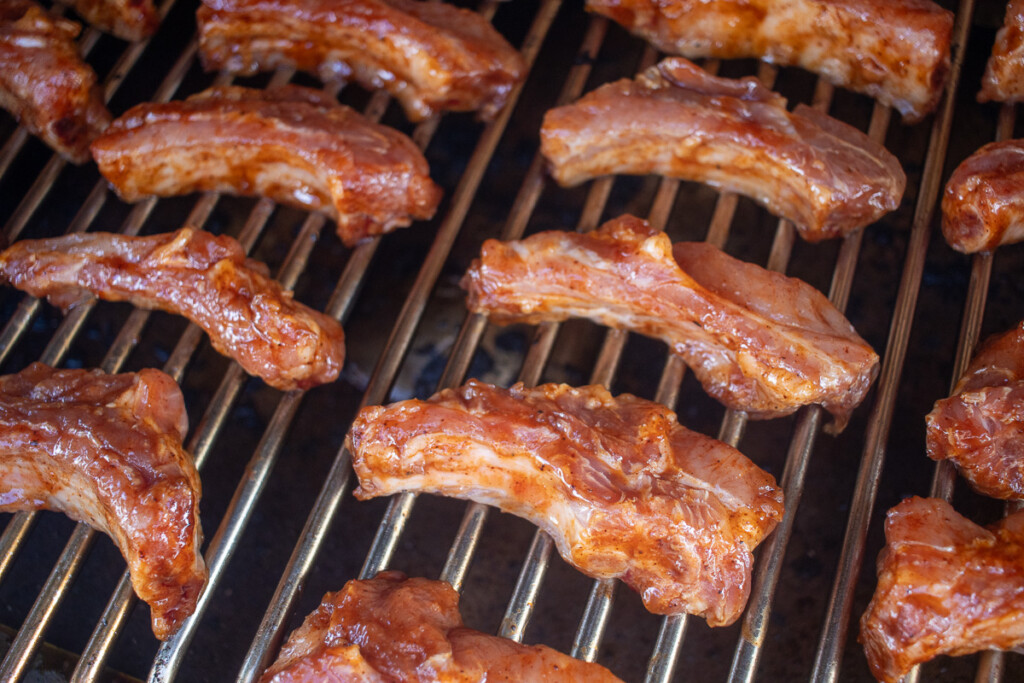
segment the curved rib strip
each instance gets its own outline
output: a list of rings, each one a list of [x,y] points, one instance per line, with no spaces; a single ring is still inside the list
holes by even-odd
[[[512,89],[525,75],[525,65],[519,53],[480,14],[445,3],[408,0],[206,0],[198,11],[201,58],[206,69],[252,74],[285,65],[318,75],[324,80],[351,79],[370,89],[385,89],[401,102],[410,120],[419,121],[443,110],[477,111],[488,120],[502,108]]]
[[[413,400],[361,410],[347,439],[360,485],[354,494],[361,499],[413,490],[475,500],[526,518],[551,535],[564,559],[595,578],[619,578],[640,592],[647,609],[660,614],[692,613],[705,617],[711,626],[728,625],[738,618],[750,593],[751,552],[782,518],[782,493],[771,477],[730,446],[679,426],[674,413],[661,405],[628,395],[613,397],[599,385],[576,388],[552,384],[527,389],[520,383],[507,390],[472,380],[459,389],[445,390],[426,401]]]
[[[169,376],[155,369],[112,375],[95,370],[58,370],[36,363],[17,374],[0,377],[0,512],[45,509],[60,511],[109,535],[124,555],[136,594],[151,606],[153,634],[164,640],[174,633],[194,609],[208,574],[200,550],[202,537],[197,508],[201,493],[199,477],[190,456],[180,443],[188,427],[181,390]]]
[[[832,430],[841,431],[855,407],[862,401],[877,371],[878,357],[826,297],[806,283],[735,259],[705,243],[671,244],[667,234],[653,230],[646,222],[628,215],[610,221],[591,233],[542,232],[512,243],[488,240],[462,281],[470,311],[486,314],[497,323],[559,321],[571,317],[584,317],[609,326],[628,329],[662,339],[687,362],[708,393],[730,408],[745,411],[757,419],[790,414],[802,405],[821,404],[836,417]]]
[[[66,308],[74,305],[85,291],[110,301],[129,301],[138,307],[163,310],[187,317],[206,331],[215,349],[237,361],[247,371],[281,390],[309,387],[336,380],[344,360],[344,335],[339,322],[294,300],[278,283],[267,276],[265,264],[246,258],[241,245],[232,238],[185,227],[177,232],[143,237],[130,237],[107,233],[81,233],[48,239],[19,241],[0,254],[0,276],[18,288]]]
[[[101,172],[125,201],[135,201],[148,195],[170,196],[199,191],[215,191],[243,195],[262,195],[288,205],[323,212],[337,222],[338,234],[349,247],[366,237],[409,225],[415,219],[431,218],[440,200],[441,190],[430,180],[428,163],[413,141],[398,131],[369,121],[357,112],[316,91],[298,86],[287,86],[264,91],[230,86],[212,88],[180,102],[138,104],[117,120],[91,147]]]

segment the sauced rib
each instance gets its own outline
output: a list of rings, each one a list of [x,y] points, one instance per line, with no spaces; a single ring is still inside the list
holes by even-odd
[[[802,281],[737,260],[706,243],[671,244],[667,235],[652,228],[647,222],[628,215],[609,221],[591,233],[542,232],[512,243],[489,239],[463,279],[468,308],[498,323],[558,321],[581,316],[609,326],[628,329],[661,339],[687,362],[708,393],[730,408],[747,411],[755,419],[790,414],[802,405],[821,404],[835,416],[834,430],[841,431],[854,408],[862,401],[877,370],[878,357],[836,308],[819,292]]]
[[[125,557],[136,594],[151,607],[153,633],[162,640],[173,634],[194,609],[208,574],[199,548],[203,539],[197,510],[201,492],[199,476],[181,442],[188,428],[182,395],[173,379],[156,369],[112,375],[95,370],[56,370],[36,362],[17,374],[0,377],[0,512],[47,509],[60,511],[109,535]]]
[[[528,646],[464,627],[459,608],[459,595],[448,583],[420,578],[408,578],[399,571],[386,571],[372,579],[348,581],[339,593],[326,593],[320,605],[288,638],[277,661],[261,676],[260,683],[290,683],[332,681],[428,681],[440,683],[467,683],[481,681],[524,681],[613,683],[620,680],[600,665],[580,661],[542,645]]]
[[[443,110],[477,111],[488,120],[503,106],[514,86],[524,77],[525,65],[519,53],[479,14],[444,3],[410,0],[205,0],[198,12],[201,59],[208,70],[223,69],[247,75],[285,65],[318,75],[324,80],[351,79],[370,89],[385,89],[401,102],[410,120],[419,121]]]
[[[914,666],[942,654],[957,656],[988,649],[1010,649],[1024,643],[1024,511],[1013,514],[986,530],[961,516],[945,500],[909,498],[889,511],[885,526],[886,544],[878,559],[878,586],[861,622],[860,639],[875,677],[888,683],[896,683]]]
[[[1024,98],[1024,0],[1009,0],[1004,19],[1004,24],[997,33],[990,58],[987,63],[978,97],[979,101],[1017,102]]]
[[[107,233],[80,233],[55,238],[18,241],[0,255],[0,276],[15,287],[67,309],[74,305],[86,291],[110,301],[129,301],[139,307],[168,311],[187,317],[206,331],[215,350],[236,360],[247,372],[282,390],[305,388],[337,379],[344,357],[344,334],[337,321],[294,300],[278,283],[267,276],[266,265],[247,258],[240,244],[232,238],[185,227],[177,232],[143,237],[130,237]]]
[[[992,250],[1001,245],[1015,243],[1024,238],[1024,140],[1007,140],[987,144],[963,161],[952,174],[946,186],[942,203],[942,231],[948,244],[959,251],[969,253]]]
[[[951,397],[937,401],[927,417],[927,453],[934,460],[951,459],[975,489],[986,495],[1002,499],[1024,499],[1024,321],[1010,331],[992,337],[984,343],[957,384]]]
[[[609,17],[667,53],[688,57],[757,58],[783,66],[797,66],[818,73],[836,85],[867,94],[899,110],[908,122],[917,121],[935,109],[949,74],[953,14],[929,0],[587,0],[586,9]]]
[[[691,180],[748,195],[774,213],[793,222],[803,238],[812,241],[836,237],[873,222],[898,207],[907,181],[898,161],[885,148],[860,131],[802,104],[792,113],[786,112],[784,99],[751,78],[735,80],[711,76],[683,58],[669,58],[647,70],[635,80],[623,79],[600,87],[573,104],[547,111],[541,131],[541,149],[558,183],[571,186],[601,175],[655,173]]]
[[[89,143],[110,123],[111,117],[103,102],[94,70],[79,57],[75,40],[81,28],[77,23],[52,16],[30,0],[6,0],[0,3],[0,106],[10,112],[22,125],[69,161],[80,164],[89,160]]]
[[[354,493],[360,500],[412,490],[474,500],[526,518],[551,535],[563,558],[581,571],[596,578],[620,578],[639,592],[647,608],[655,614],[700,614],[713,626],[727,625],[739,618],[750,591],[752,551],[782,518],[782,493],[771,477],[730,446],[679,426],[674,413],[658,404],[628,395],[614,397],[598,385],[575,388],[551,383],[530,389],[518,384],[507,390],[472,380],[461,388],[444,390],[431,398],[363,408],[353,425],[347,440],[360,486]]]
[[[63,3],[72,6],[78,14],[96,28],[128,41],[137,41],[142,40],[154,34],[159,26],[160,18],[152,0],[58,0]]]
[[[338,235],[349,247],[365,237],[409,225],[413,219],[430,219],[440,201],[441,189],[430,180],[428,163],[411,139],[390,127],[372,123],[353,110],[316,91],[294,85],[264,91],[228,86],[212,88],[182,101],[134,106],[93,143],[92,151],[101,172],[125,201],[135,201],[148,195],[169,196],[199,191],[214,191],[245,195],[262,195],[299,208],[322,211],[337,222]]]

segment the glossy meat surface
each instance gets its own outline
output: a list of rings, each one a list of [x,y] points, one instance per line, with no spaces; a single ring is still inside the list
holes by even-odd
[[[339,322],[294,300],[278,283],[267,276],[265,264],[246,258],[241,245],[231,237],[185,228],[175,232],[143,237],[130,237],[107,233],[80,233],[55,238],[18,241],[0,255],[0,276],[14,286],[37,297],[47,297],[55,304],[69,309],[86,291],[109,301],[129,301],[138,307],[162,310],[185,316],[205,330],[215,350],[236,360],[247,372],[282,390],[305,388],[337,379],[344,359],[344,335]]]
[[[519,383],[508,390],[471,380],[461,388],[445,390],[426,401],[411,400],[361,410],[347,440],[360,486],[354,493],[361,500],[410,490],[433,493],[489,504],[529,520],[551,535],[563,558],[584,573],[597,578],[619,578],[639,592],[647,608],[656,614],[699,614],[713,626],[729,625],[740,616],[750,591],[752,551],[782,518],[782,493],[772,477],[727,444],[679,426],[674,413],[661,405],[626,394],[614,397],[600,386],[571,387],[549,383],[529,390]]]
[[[477,111],[488,120],[503,106],[513,88],[525,75],[525,65],[519,53],[479,14],[441,2],[409,0],[204,0],[198,12],[201,57],[205,68],[250,74],[286,65],[321,76],[324,81],[335,79],[353,80],[370,89],[385,89],[402,104],[410,120],[419,121],[443,110]]]
[[[95,72],[79,56],[75,41],[80,29],[79,24],[52,16],[30,0],[4,0],[0,5],[0,106],[8,111],[31,132],[68,160],[80,164],[89,160],[89,144],[110,122],[110,115],[103,102]]]
[[[935,460],[951,459],[974,488],[985,495],[1002,499],[1024,500],[1024,321],[1012,330],[988,339],[981,347],[949,398],[939,400],[926,418],[928,456]]]
[[[173,379],[156,369],[113,375],[94,370],[57,370],[36,362],[17,374],[0,377],[0,512],[46,509],[60,511],[111,536],[126,559],[135,593],[151,607],[153,633],[162,640],[173,634],[194,609],[208,574],[200,550],[202,537],[197,508],[201,493],[199,477],[190,455],[181,447],[188,423],[181,392]]]
[[[1024,98],[1024,0],[1008,0],[1003,27],[997,32],[995,42],[982,81],[982,87],[978,95],[979,101],[1017,102]]]
[[[458,607],[459,595],[448,583],[420,578],[407,578],[399,571],[386,571],[369,580],[350,580],[339,592],[325,594],[320,606],[289,637],[276,661],[260,679],[260,683],[290,683],[332,681],[466,683],[488,681],[525,681],[614,683],[618,679],[601,666],[578,660],[541,645],[530,646],[465,628]]]
[[[949,73],[953,14],[928,0],[587,0],[587,9],[609,17],[667,53],[692,58],[757,58],[783,66],[798,66],[817,73],[837,85],[871,96],[897,109],[907,121],[917,121],[936,108]]]
[[[836,237],[873,222],[898,207],[907,181],[898,161],[886,149],[856,129],[801,104],[791,113],[787,112],[784,99],[751,78],[737,80],[714,77],[682,58],[670,58],[644,72],[635,80],[624,79],[600,87],[573,104],[547,111],[541,131],[541,149],[558,183],[571,186],[605,174],[658,174],[704,182],[714,187],[750,196],[775,214],[792,221],[804,238],[811,241]]]
[[[128,41],[138,41],[153,35],[159,26],[160,18],[152,0],[58,0],[73,7],[78,14],[96,28]]]
[[[963,517],[942,499],[908,498],[888,512],[885,528],[886,544],[878,559],[878,588],[861,620],[860,638],[873,673],[880,681],[895,683],[914,666],[942,654],[957,656],[988,649],[1011,649],[1024,642],[1024,512],[1015,513],[986,529]]]
[[[942,203],[942,231],[948,244],[959,251],[969,253],[992,250],[1001,245],[1015,243],[1024,239],[1024,140],[1007,140],[987,144],[962,162],[955,170],[946,185]]]
[[[843,429],[853,409],[862,401],[877,370],[878,357],[841,314],[820,292],[803,282],[735,259],[705,243],[679,243],[673,247],[665,233],[655,231],[644,221],[628,215],[610,221],[591,233],[544,232],[510,243],[488,240],[462,281],[470,311],[487,314],[496,323],[522,322],[532,324],[578,317],[660,338],[687,362],[708,393],[730,408],[747,411],[755,419],[787,415],[803,405],[820,403],[836,417],[835,430]]]
[[[410,225],[412,220],[432,217],[442,192],[430,179],[427,161],[413,142],[397,130],[368,121],[357,112],[316,91],[294,85],[265,91],[229,86],[212,88],[182,101],[134,106],[93,143],[92,151],[101,172],[125,201],[134,201],[149,195],[170,196],[199,191],[214,191],[245,195],[261,195],[298,208],[321,211],[337,222],[338,235],[349,246],[366,237]]]

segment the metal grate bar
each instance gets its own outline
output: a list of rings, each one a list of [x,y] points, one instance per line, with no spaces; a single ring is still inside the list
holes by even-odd
[[[78,524],[10,648],[0,671],[0,679],[15,680],[21,677],[39,645],[50,620],[65,596],[97,532],[86,525]],[[136,343],[152,311],[137,308],[130,315],[103,363],[104,371],[113,373],[118,371]],[[164,368],[177,382],[181,381],[185,366],[201,340],[203,331],[195,324],[190,324],[176,346]],[[252,249],[273,208],[273,203],[262,199],[254,209],[252,215],[239,236],[239,241],[246,253]],[[75,316],[75,324],[70,327],[62,324],[44,355],[46,362],[56,365],[69,347],[71,341],[83,323],[84,315]],[[188,217],[187,224],[202,225],[207,220],[216,200],[216,195],[206,194],[199,200]],[[91,298],[86,306],[79,306],[75,311],[91,310],[96,300]],[[277,78],[286,80],[290,72]],[[19,514],[35,516],[35,512]],[[128,228],[137,227],[129,222]]]
[[[837,680],[842,652],[846,638],[856,578],[862,564],[867,532],[876,495],[899,382],[902,372],[913,314],[916,304],[935,205],[941,187],[941,176],[951,127],[954,102],[974,7],[974,0],[961,0],[954,28],[952,61],[948,85],[933,123],[925,164],[889,337],[880,375],[876,401],[869,419],[863,452],[837,572],[811,678],[817,682]]]
[[[820,407],[812,407],[802,412],[793,436],[780,482],[784,490],[785,506],[783,518],[759,554],[761,558],[754,578],[751,600],[744,616],[742,632],[735,651],[729,679],[733,683],[754,681],[768,627],[774,593],[782,568],[782,561],[792,532],[810,458],[824,414]],[[837,309],[845,313],[864,232],[863,228],[847,236],[843,242],[831,284],[830,299]],[[875,103],[868,133],[871,138],[879,142],[883,142],[891,115],[891,108]]]
[[[511,114],[511,110],[521,91],[521,84],[513,92],[509,102],[496,119],[487,126],[457,189],[452,204],[408,298],[366,394],[374,389],[375,380],[382,394],[393,379],[394,372],[386,369],[388,357],[392,354],[402,358],[425,307],[426,299],[460,228],[491,157]],[[277,641],[286,611],[278,608],[268,611],[269,621],[266,616],[245,660],[241,676],[245,678],[258,675],[270,643]],[[548,2],[543,5],[528,34],[522,51],[528,64],[532,64],[542,41],[558,8],[557,2]],[[161,672],[170,671],[163,664],[159,654],[158,661],[152,674],[153,679],[164,678]],[[489,1],[481,9],[481,14],[489,18],[497,8],[496,3]],[[279,595],[291,601],[299,588],[296,584],[293,589]],[[330,521],[330,515],[319,515],[315,509],[313,515],[324,522],[325,527]],[[430,136],[420,134],[417,141],[425,146]],[[331,472],[341,476],[341,468],[334,466]],[[290,565],[299,570],[305,563],[298,562]],[[342,451],[337,460],[345,460],[347,455]],[[328,502],[321,491],[318,501]],[[323,506],[336,509],[336,502]],[[343,486],[347,484],[348,476],[342,476]],[[312,545],[320,546],[319,540]],[[304,532],[304,538],[311,538]]]
[[[512,90],[509,101],[498,115],[485,129],[480,138],[453,198],[450,209],[427,256],[388,340],[387,344],[363,398],[362,405],[370,405],[384,401],[421,318],[428,297],[476,193],[485,170],[490,161],[522,90],[522,82]],[[389,507],[372,545],[361,575],[374,574],[386,565],[393,551],[400,530],[411,509],[412,502],[398,495]],[[541,44],[560,6],[561,0],[544,0],[521,48],[522,55],[528,67],[532,67]]]
[[[63,157],[54,153],[8,221],[3,230],[10,242],[17,238],[52,187],[58,176],[68,163]],[[111,70],[104,84],[103,95],[104,102],[108,103],[150,43],[148,39],[131,43]],[[167,0],[158,9],[160,18],[163,19],[177,0]],[[95,34],[98,39],[99,32],[90,28],[87,32],[87,36]]]

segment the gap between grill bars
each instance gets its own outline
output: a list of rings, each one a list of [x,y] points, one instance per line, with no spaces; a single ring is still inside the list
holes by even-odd
[[[783,578],[793,571],[792,538],[800,533],[800,519],[814,513],[798,507],[807,486],[814,486],[812,465],[830,454],[831,438],[817,439],[823,413],[814,407],[798,412],[777,463],[788,502],[783,522],[755,553],[754,585],[742,624],[711,641],[700,621],[677,618],[650,620],[643,636],[625,642],[614,630],[628,596],[608,582],[595,582],[579,605],[573,655],[604,662],[611,648],[629,651],[647,681],[665,681],[692,676],[693,649],[712,641],[731,681],[768,680],[757,673],[779,630],[775,607],[786,598]],[[418,274],[397,315],[358,403],[385,403],[416,350],[422,333],[438,324],[431,315],[449,265],[466,239],[463,226],[481,220],[475,205],[488,191],[488,169],[510,164],[494,152],[519,119],[539,123],[532,101],[525,97],[471,141],[458,164],[466,166],[450,186],[435,242],[415,263]],[[239,681],[254,681],[276,653],[284,634],[304,616],[305,588],[325,582],[316,571],[338,553],[336,538],[354,520],[349,453],[333,447],[305,510],[305,527],[286,543],[292,556],[263,578],[273,595],[259,597],[262,622],[245,625],[248,652],[233,652]],[[180,634],[161,649],[151,673],[152,680],[172,680],[195,647],[189,648],[207,611],[231,589],[228,566],[257,525],[267,486],[297,437],[291,433],[309,402],[300,394],[279,395],[260,431],[261,437],[218,526],[207,527],[212,583],[198,614]],[[677,228],[681,205],[693,199],[689,185],[670,180],[643,183],[605,179],[590,183],[578,212],[553,221],[549,193],[555,191],[534,146],[514,199],[488,236],[514,239],[541,227],[592,229],[625,206],[660,227]],[[625,44],[632,64],[640,43],[604,19],[582,14],[580,3],[540,0],[521,48],[531,64],[560,34],[544,39],[553,21],[571,11],[582,24],[579,41],[558,53],[570,61],[556,102],[568,102],[598,85]],[[51,628],[60,626],[62,602],[86,567],[95,532],[78,526],[56,559],[39,572],[50,576],[30,609],[0,671],[2,676],[24,673]],[[550,538],[537,531],[517,565],[495,632],[533,643],[532,629],[543,628],[553,581],[560,580]],[[128,627],[136,600],[125,572],[97,622],[72,678],[78,681],[100,680]],[[478,565],[490,529],[504,522],[483,505],[467,504],[459,510],[460,521],[438,575],[460,590]],[[188,443],[200,463],[224,449],[223,431],[247,397],[245,376],[232,364],[216,387]],[[396,497],[389,505],[363,567],[364,575],[390,565],[404,543],[418,543],[412,522],[425,512],[412,495]],[[464,316],[431,386],[455,386],[474,373],[474,360],[494,333],[481,316]],[[325,308],[346,325],[374,271],[380,239],[350,251]],[[11,240],[34,227],[55,195],[66,164],[53,155],[5,223]],[[823,252],[836,259],[827,278],[830,298],[842,311],[862,282],[864,230]],[[570,325],[542,325],[533,330],[519,367],[519,380],[535,385],[550,371],[572,330]],[[713,208],[700,237],[730,250],[744,243],[749,204],[732,194],[722,194],[708,202]],[[884,443],[889,430],[884,413],[901,381],[904,347],[885,351],[883,363],[900,367],[885,373],[859,412],[872,412],[868,428],[856,438]],[[607,331],[582,382],[620,385],[629,379],[631,335]],[[21,296],[0,333],[0,361],[9,362],[45,316],[47,304]],[[748,251],[773,270],[801,270],[799,259],[815,252],[796,241],[792,227],[780,221],[764,247]],[[278,276],[287,287],[300,281],[315,244],[327,238],[322,219],[311,215],[297,232]],[[96,324],[92,302],[63,318],[42,356],[61,364]],[[656,374],[649,396],[685,414],[693,384],[684,366],[671,356]],[[0,587],[33,541],[34,515],[17,515],[0,536]],[[110,196],[101,178],[62,231],[98,230]],[[104,364],[112,369],[128,362],[149,317],[138,311],[124,321]],[[272,202],[253,202],[240,233],[248,249],[276,227]],[[976,261],[978,283],[971,291],[973,323],[964,322],[961,358],[977,340],[990,265]],[[188,327],[163,364],[177,378],[182,378],[203,337],[194,327]],[[193,66],[195,41],[184,46],[153,99],[171,99]],[[744,450],[750,430],[743,414],[726,413],[716,420],[718,437]],[[108,101],[144,54],[145,44],[128,46],[104,85]],[[945,152],[930,152],[917,201],[917,213],[929,210],[929,192],[940,180]],[[119,226],[122,233],[137,234],[161,214],[157,201],[136,204]],[[0,184],[18,163],[28,139],[20,128],[0,146]],[[814,104],[842,119],[849,99],[818,80],[812,87]],[[917,230],[924,217],[916,215],[904,276],[923,266],[928,234]],[[871,137],[884,142],[890,132],[890,110],[876,105],[864,122]],[[218,197],[196,197],[187,223],[217,222]],[[964,0],[959,11],[957,70],[974,3]],[[909,335],[913,304],[898,303],[892,323]],[[414,140],[426,149],[440,123],[436,119],[415,129]],[[978,680],[998,680],[1000,657],[983,658]],[[377,119],[385,113],[388,98],[371,96],[363,111]],[[96,31],[84,31],[80,46],[89,54],[104,47]],[[541,59],[530,78],[534,83],[556,70]],[[771,86],[778,72],[761,64],[757,75]],[[638,59],[641,69],[659,58],[650,48]],[[855,570],[839,598],[846,598],[858,579]],[[486,0],[481,11],[493,16],[500,3]],[[353,573],[336,577],[329,588],[336,591]],[[935,117],[948,136],[951,115]],[[736,69],[736,65],[708,62],[707,69]],[[293,74],[280,71],[272,81],[287,82]],[[160,10],[167,15],[177,0],[168,0]],[[1012,125],[1012,112],[1004,114],[1003,126]],[[867,517],[880,524],[879,509]]]

